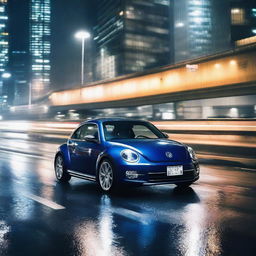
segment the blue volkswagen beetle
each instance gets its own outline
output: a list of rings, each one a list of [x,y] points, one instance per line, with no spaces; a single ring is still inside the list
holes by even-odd
[[[72,176],[75,177],[97,182],[100,188],[104,191],[110,191],[119,184],[128,183],[138,185],[177,184],[177,186],[186,187],[199,179],[199,165],[195,154],[192,148],[178,142],[168,139],[168,135],[162,132],[149,122],[144,121],[121,119],[99,119],[83,122],[72,134],[65,144],[61,145],[56,152],[55,161],[55,172],[57,180],[61,182],[66,182],[70,180]]]

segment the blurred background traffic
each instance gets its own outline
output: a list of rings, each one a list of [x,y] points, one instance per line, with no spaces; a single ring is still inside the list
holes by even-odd
[[[156,0],[148,1],[132,0],[94,1],[40,0],[0,0],[0,124],[1,138],[20,138],[26,135],[29,140],[49,139],[53,142],[64,141],[70,133],[82,120],[103,117],[123,117],[149,120],[169,134],[171,138],[192,145],[197,151],[201,159],[210,159],[233,162],[240,165],[253,166],[256,147],[255,129],[256,105],[256,0]]]

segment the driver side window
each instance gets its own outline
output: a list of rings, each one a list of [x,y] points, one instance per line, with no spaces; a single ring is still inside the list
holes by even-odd
[[[150,129],[143,125],[134,125],[133,127],[133,131],[135,135],[135,137],[139,137],[142,136],[142,137],[146,136],[148,138],[157,138],[157,137]]]
[[[98,128],[96,124],[86,124],[77,129],[77,131],[73,134],[72,139],[84,140],[85,136],[86,136],[90,135],[95,137],[97,140],[99,139]]]

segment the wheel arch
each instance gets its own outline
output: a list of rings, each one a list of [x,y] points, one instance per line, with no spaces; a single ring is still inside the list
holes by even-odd
[[[67,144],[62,144],[57,150],[55,155],[54,162],[55,163],[57,156],[60,155],[63,157],[64,163],[67,169],[71,168],[70,167],[70,157],[68,149]]]
[[[96,175],[98,172],[99,167],[101,163],[104,159],[105,159],[109,160],[114,167],[115,167],[114,159],[108,154],[106,153],[102,153],[104,154],[101,154],[98,158],[96,162]]]

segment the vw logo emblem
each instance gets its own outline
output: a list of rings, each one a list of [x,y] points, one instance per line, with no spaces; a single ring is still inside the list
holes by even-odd
[[[166,157],[171,158],[173,157],[173,154],[170,152],[166,152]]]

